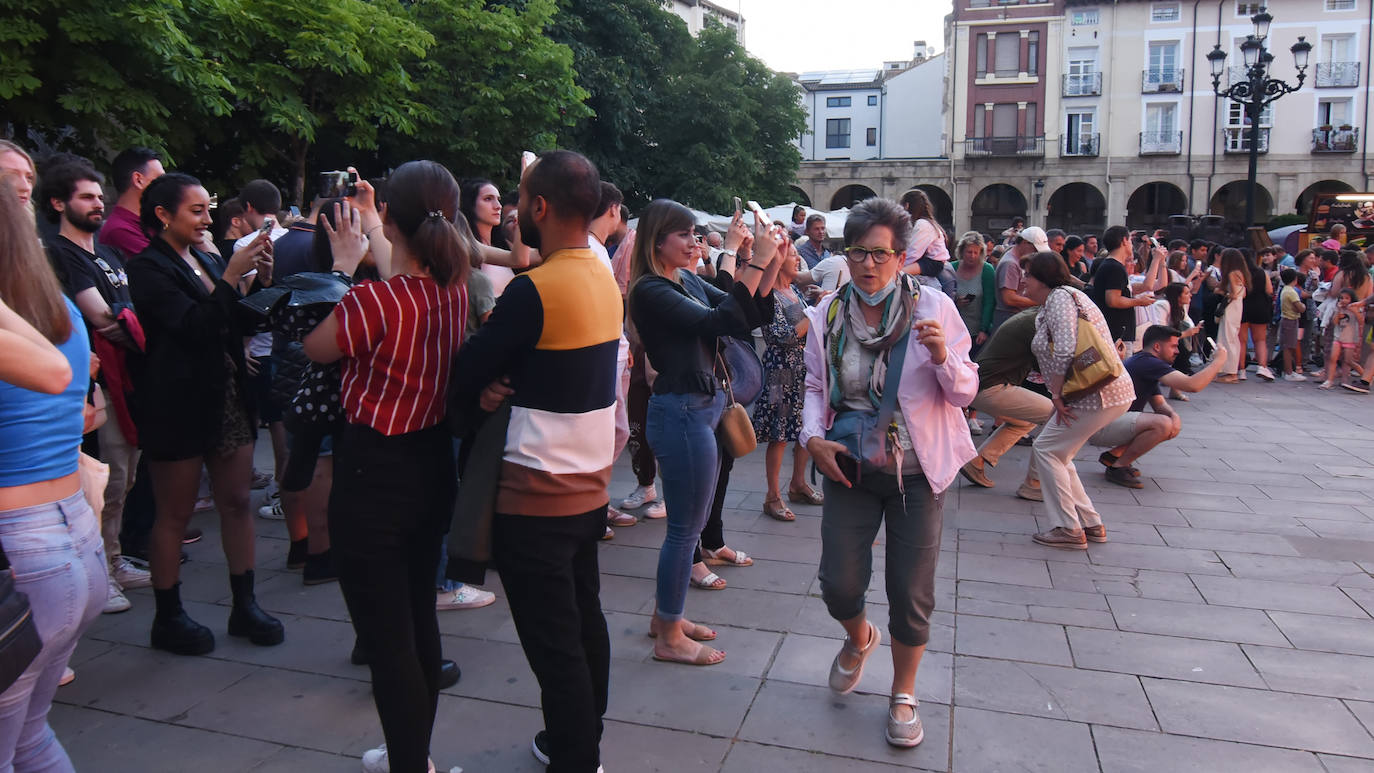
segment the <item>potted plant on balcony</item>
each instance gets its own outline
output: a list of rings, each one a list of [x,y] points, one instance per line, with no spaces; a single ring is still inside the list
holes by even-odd
[[[1344,132],[1348,132],[1352,130],[1353,126],[1349,124],[1343,124],[1338,127],[1340,131]]]

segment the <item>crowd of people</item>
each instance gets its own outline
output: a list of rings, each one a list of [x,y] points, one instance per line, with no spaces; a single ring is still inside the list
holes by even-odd
[[[1344,247],[1340,232],[1291,258],[1276,246],[1250,251],[1113,227],[1080,236],[1018,223],[999,236],[945,231],[924,192],[856,204],[837,245],[827,238],[825,217],[798,208],[790,225],[738,210],[725,233],[706,233],[681,203],[658,199],[631,218],[620,191],[579,153],[555,150],[523,161],[518,190],[503,193],[490,179],[457,180],[439,163],[415,160],[372,180],[348,169],[342,189],[322,190],[303,217],[269,180],[253,180],[223,200],[146,148],[127,149],[109,163],[115,203],[106,210],[106,179],[88,159],[60,153],[36,163],[18,144],[0,143],[0,555],[31,608],[43,645],[0,695],[0,766],[22,771],[72,769],[45,718],[80,634],[100,614],[129,610],[128,588],[152,587],[151,647],[190,657],[214,650],[218,625],[193,620],[180,598],[183,545],[200,538],[191,515],[206,506],[217,510],[232,599],[223,632],[263,647],[284,644],[288,629],[255,601],[257,518],[283,522],[290,545],[285,564],[310,585],[338,582],[355,630],[351,661],[369,667],[384,743],[361,759],[366,773],[434,771],[428,752],[440,692],[462,676],[441,650],[437,612],[493,603],[481,586],[488,564],[498,572],[520,642],[541,689],[544,724],[531,751],[552,772],[598,772],[612,647],[599,601],[598,543],[647,520],[665,522],[648,633],[655,661],[710,667],[727,658],[713,629],[688,619],[689,593],[728,587],[718,570],[751,566],[755,559],[724,541],[723,503],[735,459],[764,445],[767,517],[794,522],[789,503],[822,507],[819,582],[826,607],[846,636],[828,671],[832,690],[851,692],[884,636],[864,612],[878,529],[886,528],[885,570],[893,676],[884,738],[895,747],[916,747],[924,737],[914,683],[929,635],[946,491],[957,481],[995,489],[989,470],[1018,442],[1032,447],[1017,497],[1043,502],[1052,526],[1033,541],[1075,551],[1109,538],[1073,460],[1084,445],[1096,446],[1106,482],[1141,489],[1140,457],[1182,431],[1176,402],[1216,381],[1303,379],[1319,368],[1323,386],[1368,393],[1373,287],[1367,256]],[[628,450],[638,486],[611,505],[611,467]],[[259,429],[272,446],[272,472],[253,469]]]

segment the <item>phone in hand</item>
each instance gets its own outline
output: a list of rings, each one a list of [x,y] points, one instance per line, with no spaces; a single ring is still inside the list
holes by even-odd
[[[738,216],[742,213],[742,203],[740,197],[736,196],[733,199],[734,214]]]
[[[1206,341],[1211,350],[1211,351],[1215,352],[1217,347],[1216,341],[1211,337],[1206,337]]]
[[[522,152],[521,161],[521,170],[522,174],[527,168],[537,160],[536,154],[527,150]]]
[[[261,233],[271,234],[275,226],[275,218],[268,216],[263,218],[263,224],[260,230]]]
[[[846,480],[852,485],[857,484],[860,478],[860,467],[859,460],[854,456],[847,452],[837,454],[835,458],[837,467]]]
[[[342,198],[355,196],[357,191],[356,184],[358,180],[358,176],[356,172],[334,170],[320,173],[319,186],[319,197],[324,198]]]
[[[757,202],[753,200],[749,200],[747,203],[748,208],[754,213],[756,220],[756,225],[761,222],[768,222],[769,220],[768,216]]]

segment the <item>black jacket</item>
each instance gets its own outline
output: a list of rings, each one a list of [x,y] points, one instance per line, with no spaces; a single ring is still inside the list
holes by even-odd
[[[631,317],[652,367],[658,372],[653,385],[653,393],[697,393],[714,394],[718,386],[715,363],[717,340],[721,335],[749,339],[750,331],[772,315],[772,296],[754,297],[743,284],[734,283],[729,292],[723,291],[687,271],[679,271],[681,284],[656,276],[646,276],[635,284],[628,295]]]
[[[191,458],[215,450],[221,437],[227,381],[234,378],[240,400],[246,399],[243,337],[259,331],[263,318],[239,304],[240,292],[221,278],[227,264],[220,256],[191,250],[203,270],[214,280],[214,290],[207,293],[200,279],[162,238],[154,238],[146,249],[127,265],[130,289],[147,341],[146,353],[133,364],[135,387],[132,413],[139,430],[140,447],[154,460],[165,461]],[[226,354],[233,366],[226,366]]]

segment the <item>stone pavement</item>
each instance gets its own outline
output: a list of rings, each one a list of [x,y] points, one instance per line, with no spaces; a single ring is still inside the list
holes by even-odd
[[[762,517],[762,452],[737,464],[727,499],[727,541],[756,557],[756,566],[721,570],[729,589],[689,593],[688,616],[716,626],[729,657],[720,667],[696,668],[651,662],[647,631],[662,521],[622,529],[602,547],[603,601],[613,641],[612,685],[602,754],[610,772],[773,771],[872,773],[911,768],[934,771],[1371,771],[1374,767],[1374,432],[1369,398],[1301,385],[1216,385],[1183,406],[1184,435],[1140,462],[1147,488],[1135,492],[1105,483],[1092,448],[1080,455],[1079,468],[1106,522],[1111,542],[1075,553],[1036,546],[1028,535],[1046,527],[1042,506],[1012,497],[1029,449],[1015,448],[993,475],[999,487],[987,492],[958,483],[948,494],[933,636],[917,682],[927,740],[913,751],[888,748],[881,735],[892,664],[886,652],[875,655],[857,693],[836,697],[823,686],[842,631],[827,615],[814,577],[819,550],[819,508],[801,507],[792,525]],[[147,648],[152,599],[147,591],[132,592],[134,611],[99,619],[76,652],[77,682],[60,690],[51,720],[80,771],[357,772],[359,754],[382,741],[364,668],[348,665],[352,635],[336,585],[307,588],[284,570],[284,526],[260,520],[260,601],[286,621],[287,642],[260,649],[225,636],[228,590],[214,517],[198,516],[207,538],[188,549],[184,590],[192,615],[214,628],[220,644],[211,657],[181,658]],[[445,652],[463,666],[463,681],[442,696],[432,751],[441,771],[458,764],[469,773],[536,773],[528,741],[541,724],[537,692],[502,600],[486,609],[440,613]],[[871,586],[872,616],[885,623],[883,582],[879,573]],[[632,486],[623,466],[612,490],[622,497]]]

